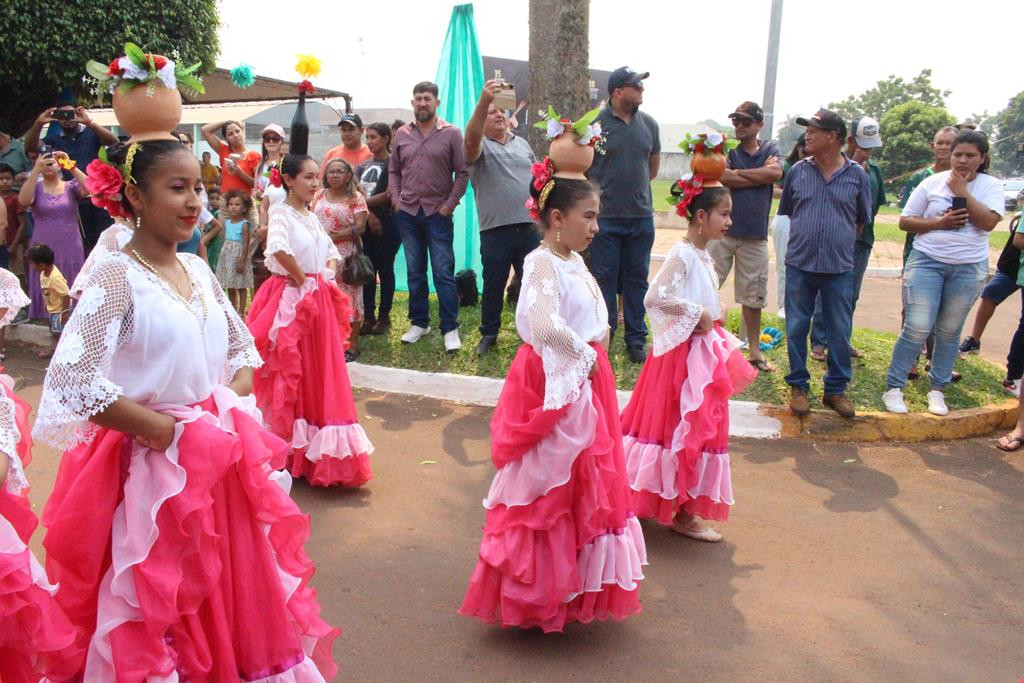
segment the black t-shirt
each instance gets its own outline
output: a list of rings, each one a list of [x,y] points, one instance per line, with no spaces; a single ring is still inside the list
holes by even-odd
[[[369,198],[373,196],[386,193],[388,184],[388,160],[370,159],[358,166],[356,170],[356,176],[365,196]],[[378,207],[371,209],[378,218],[392,215],[392,210],[390,205],[383,207]]]

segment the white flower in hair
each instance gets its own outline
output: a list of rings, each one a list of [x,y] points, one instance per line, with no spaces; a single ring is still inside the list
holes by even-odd
[[[166,88],[173,89],[177,87],[175,71],[175,64],[172,60],[168,60],[162,68],[157,71],[157,75]]]
[[[547,120],[546,137],[549,139],[553,139],[564,133],[565,129],[564,125],[556,119],[549,119]]]
[[[718,132],[713,132],[706,135],[707,146],[711,147],[716,147],[724,142],[724,138],[722,134]]]

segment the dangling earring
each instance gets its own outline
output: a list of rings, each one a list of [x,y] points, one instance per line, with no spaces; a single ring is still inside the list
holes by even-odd
[[[703,225],[700,225],[698,231],[699,236],[702,236],[703,234]]]
[[[141,216],[140,214],[135,216],[135,229],[137,230],[141,230]]]
[[[561,243],[560,236],[560,230],[556,230],[556,243],[559,244]]]

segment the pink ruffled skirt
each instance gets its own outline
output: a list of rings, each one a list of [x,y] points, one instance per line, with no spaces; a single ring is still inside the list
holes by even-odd
[[[498,470],[484,504],[487,511],[479,558],[459,613],[503,626],[538,627],[547,632],[562,631],[567,623],[622,618],[641,612],[638,591],[646,556],[642,532],[632,512],[621,444],[614,377],[604,350],[598,345],[598,372],[584,383],[579,399],[558,410],[543,410],[545,376],[541,359],[528,344],[521,346],[511,367],[492,421],[492,458]]]
[[[733,497],[728,450],[729,398],[742,390],[756,378],[757,372],[742,355],[737,339],[717,325],[711,332],[694,335],[662,356],[649,355],[638,379],[630,401],[622,414],[623,441],[629,482],[633,492],[633,506],[638,517],[669,525],[680,508],[688,514],[719,521],[727,520]]]
[[[269,428],[291,445],[287,466],[293,476],[305,477],[312,485],[358,487],[373,478],[369,460],[373,446],[358,421],[350,382],[347,373],[344,352],[350,330],[351,303],[335,284],[319,276],[309,277],[301,288],[291,287],[285,277],[274,275],[262,285],[255,296],[246,321],[265,364],[255,372],[254,391]]]

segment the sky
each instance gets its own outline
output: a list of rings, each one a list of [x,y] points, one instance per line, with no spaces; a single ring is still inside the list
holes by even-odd
[[[809,0],[784,0],[775,112],[777,124],[788,115],[808,115],[824,104],[858,94],[893,73],[909,81],[924,68],[931,68],[934,86],[952,91],[946,105],[958,120],[983,111],[995,114],[1024,86],[1024,61],[1019,30],[1024,24],[1024,3],[1019,0],[974,0],[954,13],[954,3],[914,0],[860,0],[822,3]],[[324,62],[317,85],[350,93],[356,108],[407,107],[414,82],[434,79],[453,3],[441,0],[399,1],[363,4],[309,0],[299,4],[221,0],[220,66],[230,68],[246,62],[262,75],[294,80],[295,53],[312,53]],[[771,0],[729,0],[705,4],[646,0],[592,0],[590,8],[590,63],[593,68],[610,70],[623,65],[649,72],[643,108],[662,123],[693,123],[711,118],[723,123],[740,101],[762,101]],[[521,59],[528,58],[528,0],[473,2],[479,43],[483,55]],[[302,29],[292,28],[297,17],[303,17]]]

